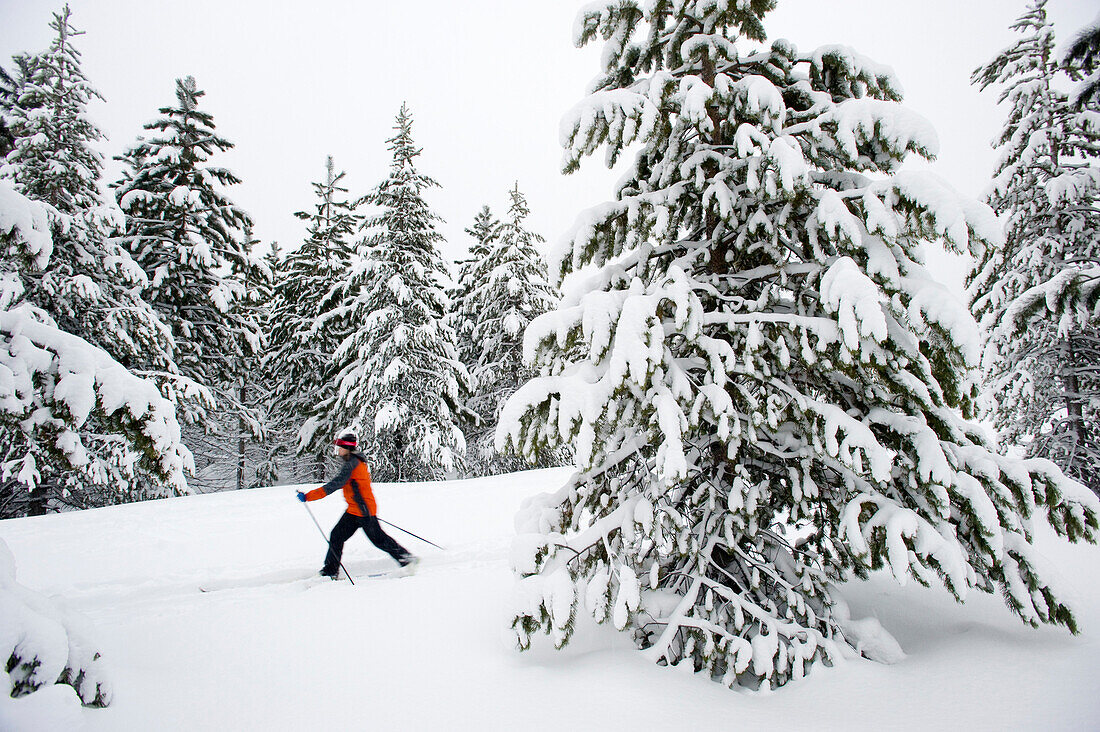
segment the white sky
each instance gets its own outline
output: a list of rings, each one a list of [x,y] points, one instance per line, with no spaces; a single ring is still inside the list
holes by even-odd
[[[451,259],[464,253],[469,237],[463,233],[483,203],[500,216],[507,210],[507,192],[517,179],[531,206],[530,227],[552,241],[563,235],[581,210],[610,198],[616,174],[603,169],[602,156],[587,160],[578,174],[560,175],[559,121],[598,72],[598,44],[579,50],[572,47],[572,23],[582,0],[325,0],[321,3],[267,0],[71,0],[74,26],[87,33],[78,40],[87,76],[107,100],[93,105],[89,114],[110,139],[100,147],[108,158],[128,148],[161,107],[174,103],[174,79],[194,75],[220,132],[237,147],[218,160],[244,180],[229,195],[254,216],[256,236],[292,249],[305,231],[292,212],[313,208],[311,182],[322,178],[325,156],[332,154],[354,196],[365,193],[387,174],[390,157],[385,145],[401,101],[407,100],[415,116],[414,137],[423,150],[418,167],[443,185],[427,197],[444,220],[445,254]],[[1024,0],[781,0],[765,22],[770,38],[786,37],[802,49],[839,42],[894,68],[906,92],[906,104],[932,121],[942,142],[935,170],[965,194],[981,196],[995,160],[989,144],[1003,124],[992,93],[979,94],[969,83],[969,73],[1014,39],[1007,26],[1024,10]],[[11,53],[44,49],[52,36],[47,24],[62,2],[0,0],[0,62],[10,68]],[[1097,0],[1051,0],[1049,7],[1062,43],[1097,15]],[[957,282],[962,274],[943,264],[940,276]],[[117,179],[118,164],[109,162],[105,181]]]

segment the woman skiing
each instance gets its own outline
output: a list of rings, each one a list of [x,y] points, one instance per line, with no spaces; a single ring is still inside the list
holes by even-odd
[[[360,527],[375,546],[389,554],[403,567],[414,568],[419,560],[383,531],[376,517],[376,504],[371,487],[370,473],[364,457],[357,451],[357,440],[354,434],[346,433],[334,441],[338,454],[345,462],[337,476],[323,486],[305,493],[297,492],[298,499],[303,502],[321,499],[342,488],[348,508],[331,531],[326,559],[320,575],[336,579],[344,544]]]

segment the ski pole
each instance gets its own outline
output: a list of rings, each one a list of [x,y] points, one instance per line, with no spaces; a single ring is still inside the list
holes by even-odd
[[[305,502],[301,502],[324,540],[328,543],[323,530],[311,510]],[[350,584],[354,585],[355,584],[350,575],[342,563],[342,561],[339,561],[339,566],[344,572]]]
[[[404,529],[386,520],[376,517],[380,521],[394,528],[435,547],[445,551],[445,549],[437,544]]]

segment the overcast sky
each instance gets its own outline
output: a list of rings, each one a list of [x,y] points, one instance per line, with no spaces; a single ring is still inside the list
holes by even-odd
[[[602,157],[588,159],[578,174],[560,175],[559,119],[578,100],[598,70],[598,44],[577,50],[570,39],[579,0],[327,0],[309,3],[261,0],[71,0],[74,26],[87,33],[78,40],[86,74],[107,101],[91,105],[90,116],[109,138],[100,148],[108,158],[128,148],[161,107],[174,103],[174,79],[194,75],[220,132],[237,147],[217,160],[244,180],[229,195],[254,217],[257,237],[293,248],[305,230],[292,212],[313,208],[312,182],[323,177],[325,156],[332,154],[354,196],[365,193],[387,174],[390,157],[385,145],[401,102],[407,100],[414,114],[414,137],[423,150],[418,167],[441,183],[427,198],[444,220],[447,257],[462,255],[469,241],[463,232],[483,203],[503,215],[514,180],[529,199],[531,228],[553,241],[563,235],[581,210],[610,198],[617,174],[603,169]],[[840,42],[894,69],[906,93],[906,104],[932,121],[941,139],[941,156],[933,168],[963,193],[981,197],[995,161],[990,144],[1003,122],[993,93],[980,94],[969,83],[970,72],[1014,40],[1008,25],[1024,10],[1025,0],[782,0],[765,21],[770,39],[785,37],[802,49]],[[38,0],[0,0],[0,64],[17,51],[40,51],[51,41],[50,20],[63,3]],[[1097,15],[1096,0],[1051,0],[1049,7],[1062,43]],[[117,179],[118,164],[110,162],[105,182]]]

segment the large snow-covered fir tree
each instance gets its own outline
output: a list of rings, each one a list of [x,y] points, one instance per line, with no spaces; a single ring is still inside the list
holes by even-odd
[[[479,475],[509,472],[531,466],[526,460],[497,451],[494,438],[500,407],[516,389],[534,375],[522,362],[522,339],[524,330],[533,319],[551,309],[557,303],[557,294],[548,282],[545,262],[537,247],[546,240],[525,227],[530,210],[517,184],[509,193],[510,207],[504,221],[494,226],[488,222],[488,208],[484,209],[470,232],[478,242],[471,252],[471,261],[459,273],[460,300],[456,304],[456,329],[460,338],[460,354],[471,375],[473,392],[466,405],[478,415],[478,422],[466,429],[468,461],[473,473]],[[535,464],[541,466],[559,464],[557,451],[538,455]]]
[[[533,321],[525,335],[525,354],[547,374],[527,382],[505,406],[497,439],[524,453],[571,443],[580,470],[559,492],[529,502],[520,519],[513,561],[519,580],[514,628],[522,648],[542,629],[562,647],[581,611],[628,631],[655,662],[682,665],[729,685],[779,686],[859,644],[859,628],[840,610],[832,582],[887,568],[899,582],[941,583],[959,599],[972,589],[999,593],[1022,621],[1078,627],[1064,596],[1044,577],[1031,543],[1031,520],[1045,519],[1070,540],[1095,540],[1100,503],[1049,461],[1004,458],[964,416],[973,414],[980,343],[976,324],[966,307],[933,280],[921,261],[921,244],[940,239],[953,249],[979,251],[1000,241],[999,226],[987,206],[966,202],[933,175],[899,170],[907,155],[934,156],[938,140],[927,122],[902,106],[893,72],[843,46],[804,51],[781,39],[764,48],[762,18],[775,1],[612,0],[586,5],[574,27],[577,45],[604,38],[603,72],[563,122],[566,172],[604,146],[610,165],[629,147],[638,151],[613,200],[584,212],[551,262],[551,273],[571,276],[558,309]]]
[[[186,490],[184,472],[192,468],[191,455],[181,442],[174,406],[162,397],[155,381],[139,377],[102,349],[64,328],[30,297],[34,288],[24,275],[46,271],[57,248],[51,232],[66,229],[70,218],[45,203],[32,201],[15,191],[8,181],[0,180],[0,451],[0,519],[42,510],[36,496],[44,495],[86,508],[82,501],[69,497],[99,492],[104,496],[91,504],[134,497],[136,485],[155,486],[161,496]]]
[[[128,247],[151,281],[148,298],[170,328],[176,343],[176,361],[184,377],[215,390],[218,410],[238,412],[241,404],[234,391],[240,365],[260,346],[259,326],[246,308],[238,307],[247,297],[246,279],[252,263],[245,234],[251,218],[225,195],[224,189],[240,181],[230,170],[210,163],[210,157],[233,146],[216,133],[212,115],[198,107],[203,93],[191,76],[176,81],[176,105],[159,109],[161,116],[143,127],[150,133],[119,159],[128,165],[121,180],[115,184],[117,201],[126,216]],[[178,393],[186,423],[205,429],[217,429],[216,421],[209,411],[212,402],[196,394]]]
[[[362,218],[343,183],[346,172],[337,170],[331,156],[326,159],[324,180],[312,184],[316,197],[313,211],[298,212],[295,216],[308,222],[306,239],[301,246],[291,251],[277,264],[275,294],[271,320],[271,355],[267,362],[274,388],[275,412],[288,453],[301,457],[310,468],[313,480],[322,479],[333,436],[348,425],[346,413],[336,407],[338,401],[333,356],[338,346],[354,330],[351,321],[342,314],[348,304],[342,286],[351,270],[354,257],[353,240]]]
[[[49,220],[51,249],[42,256],[25,256],[9,250],[9,263],[18,273],[21,301],[41,311],[41,316],[62,331],[103,350],[127,369],[142,368],[142,376],[174,372],[174,355],[171,335],[141,294],[148,280],[113,234],[122,218],[117,208],[103,204],[98,190],[102,159],[92,146],[103,137],[88,117],[87,103],[100,97],[81,71],[80,54],[72,43],[81,33],[72,27],[69,7],[53,16],[54,39],[45,53],[17,55],[9,92],[5,92],[4,110],[12,145],[0,168],[0,175],[26,197],[45,203],[54,214]],[[50,499],[69,506],[86,507],[138,496],[131,480],[112,486],[105,482],[85,480],[81,472],[68,470],[62,463],[46,462],[40,465],[33,492],[5,483],[29,503],[24,509],[41,513]],[[81,426],[88,439],[110,441],[111,426],[92,414]],[[25,436],[4,434],[4,453],[18,452]],[[155,482],[150,486],[153,495],[163,495],[165,488]]]
[[[1100,295],[1100,129],[1095,102],[1092,110],[1077,110],[1057,82],[1065,82],[1056,53],[1054,29],[1046,11],[1046,0],[1037,0],[1012,26],[1022,37],[973,74],[973,81],[983,89],[1000,87],[1000,101],[1009,111],[1004,129],[995,144],[1001,154],[988,202],[1005,221],[1005,245],[985,249],[968,284],[975,312],[990,335],[984,358],[992,397],[992,416],[1006,444],[1024,446],[1027,455],[1050,458],[1068,474],[1100,493]]]
[[[326,314],[320,327],[346,324],[352,331],[335,352],[336,380],[340,401],[336,408],[361,432],[360,439],[371,462],[372,473],[380,480],[435,480],[459,468],[466,449],[461,424],[466,414],[459,395],[468,387],[468,373],[458,358],[453,330],[444,319],[449,305],[445,287],[449,275],[436,245],[443,239],[435,227],[438,219],[423,197],[426,190],[439,184],[416,168],[416,158],[421,155],[412,138],[412,115],[404,103],[395,121],[395,135],[387,141],[393,156],[389,176],[362,200],[378,210],[362,224],[368,234],[363,243],[365,257],[342,285],[348,307]]]

